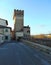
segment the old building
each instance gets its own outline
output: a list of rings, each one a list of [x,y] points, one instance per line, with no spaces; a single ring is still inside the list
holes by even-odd
[[[10,41],[11,39],[11,27],[1,26],[0,24],[0,35],[2,35],[2,39],[5,41]]]
[[[0,43],[1,43],[5,41],[10,41],[11,39],[11,27],[7,27],[8,23],[8,21],[4,19],[1,19],[0,17]]]
[[[24,36],[25,38],[29,38],[30,34],[30,27],[28,26],[24,26]]]
[[[23,37],[23,32],[24,20],[24,10],[16,10],[15,8],[14,13],[13,19],[14,21],[14,26],[15,38],[17,39],[19,37]]]

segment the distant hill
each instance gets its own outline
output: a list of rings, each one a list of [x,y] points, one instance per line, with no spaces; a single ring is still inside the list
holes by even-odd
[[[46,37],[51,39],[51,35],[47,35]]]
[[[50,34],[46,35],[45,34],[42,34],[38,35],[34,35],[31,37],[40,39],[47,38],[51,39],[51,35]]]

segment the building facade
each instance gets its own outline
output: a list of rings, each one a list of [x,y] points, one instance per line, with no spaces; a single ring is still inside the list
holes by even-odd
[[[9,27],[5,27],[4,29],[4,33],[5,41],[10,41],[11,39],[11,28]]]
[[[4,41],[4,35],[2,34],[0,34],[0,43],[3,43]]]
[[[29,38],[30,36],[30,27],[28,26],[24,26],[24,38]]]
[[[11,39],[11,27],[7,27],[8,23],[8,21],[4,19],[1,19],[0,17],[0,43],[7,41],[10,41]]]
[[[24,10],[16,10],[15,8],[14,13],[14,17],[13,15],[14,23],[14,30],[17,31],[22,31],[23,30],[24,20]]]
[[[4,41],[10,41],[11,39],[11,27],[1,26],[0,24],[0,38]]]
[[[13,19],[14,21],[14,28],[16,40],[18,37],[22,37],[23,36],[23,32],[24,20],[24,10],[16,10],[15,8],[14,13]]]

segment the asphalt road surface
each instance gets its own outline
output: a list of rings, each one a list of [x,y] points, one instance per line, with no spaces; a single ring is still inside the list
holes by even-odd
[[[41,52],[36,50],[36,49],[31,48],[28,46],[24,45],[24,43],[20,42],[9,42],[11,43],[6,43],[2,45],[0,45],[0,65],[51,65],[51,56],[50,56],[46,54],[41,53]]]

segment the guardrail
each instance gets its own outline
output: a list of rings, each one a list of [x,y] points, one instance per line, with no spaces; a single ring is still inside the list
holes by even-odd
[[[29,45],[35,48],[39,49],[39,50],[49,54],[51,54],[51,48],[47,46],[42,45],[35,43],[25,40],[20,40],[23,42],[24,42]]]

